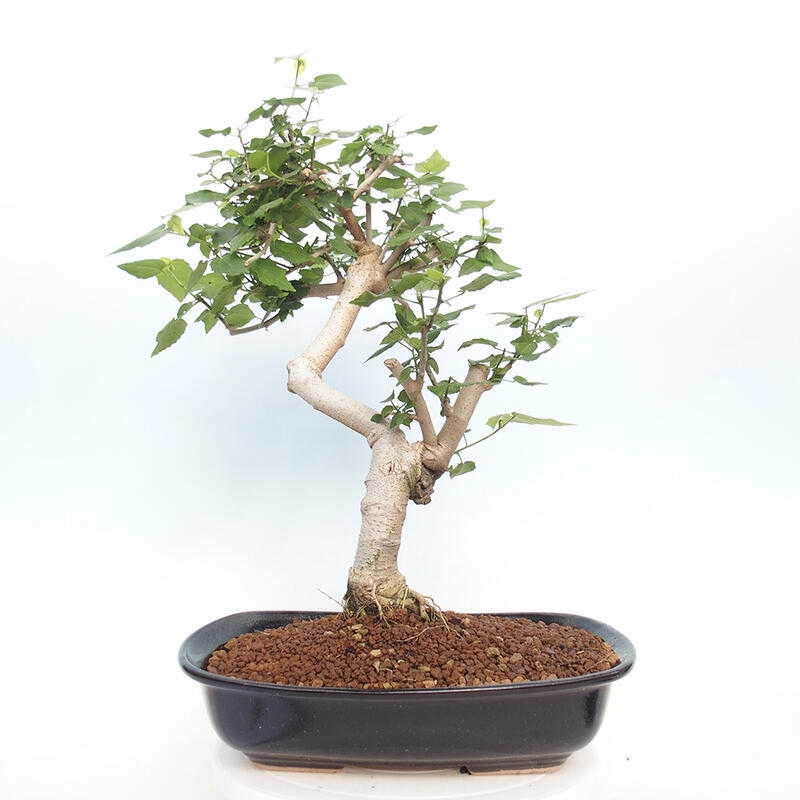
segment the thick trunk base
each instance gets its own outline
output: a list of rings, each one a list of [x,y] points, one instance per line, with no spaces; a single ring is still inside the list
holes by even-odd
[[[436,612],[437,607],[431,598],[425,596],[411,589],[404,581],[394,582],[388,586],[371,587],[367,589],[356,587],[350,583],[342,602],[344,613],[349,616],[357,616],[366,614],[373,615],[383,618],[386,609],[403,609],[414,612],[424,619],[430,619]]]

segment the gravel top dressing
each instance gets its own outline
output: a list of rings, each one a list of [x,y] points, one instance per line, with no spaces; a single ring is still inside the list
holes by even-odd
[[[212,673],[254,681],[300,686],[369,689],[409,689],[497,684],[571,677],[608,670],[620,661],[612,649],[601,637],[581,629],[525,619],[488,615],[467,615],[445,612],[429,622],[410,612],[390,610],[381,618],[374,616],[351,617],[335,614],[311,620],[299,620],[283,627],[244,634],[232,639],[210,656],[206,669]]]

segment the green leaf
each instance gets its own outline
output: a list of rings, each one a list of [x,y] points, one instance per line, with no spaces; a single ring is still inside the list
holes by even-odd
[[[374,190],[385,193],[391,199],[396,199],[404,196],[407,191],[405,178],[397,178],[379,177],[374,184]]]
[[[170,232],[167,226],[162,224],[140,237],[114,251],[111,255],[133,249],[139,248],[158,240]]]
[[[227,194],[210,190],[199,190],[199,191],[188,194],[185,197],[186,204],[191,205],[200,205],[211,202],[215,202],[226,199]]]
[[[315,91],[324,91],[342,85],[346,85],[344,80],[338,75],[329,73],[316,76],[309,84],[309,88]]]
[[[394,235],[387,240],[386,245],[389,247],[397,247],[408,242],[420,233],[418,228],[405,228]]]
[[[461,202],[459,209],[459,211],[463,211],[469,209],[483,209],[488,207],[494,203],[494,200],[484,201],[466,200]]]
[[[217,134],[225,135],[229,135],[231,131],[231,127],[227,127],[223,129],[203,129],[198,131],[199,134],[207,138]]]
[[[283,268],[271,261],[266,259],[262,259],[255,263],[253,267],[253,271],[258,280],[263,284],[280,290],[284,292],[292,292],[296,289],[286,276],[286,272]]]
[[[440,198],[449,200],[453,195],[465,190],[467,187],[463,184],[452,182],[441,182],[436,188],[431,191],[433,195]]]
[[[538,346],[538,342],[530,332],[523,332],[520,336],[511,341],[510,344],[514,346],[515,351],[519,356],[524,358],[534,353]]]
[[[498,342],[485,338],[475,338],[467,341],[460,345],[459,350],[475,345],[485,345],[493,347],[498,347]]]
[[[350,258],[355,254],[353,249],[346,239],[345,239],[340,236],[337,236],[331,241],[333,252]]]
[[[431,125],[429,126],[425,126],[406,132],[406,135],[415,135],[413,134],[422,135],[428,135],[433,132],[437,129],[438,125]]]
[[[525,306],[526,309],[531,307],[571,300],[582,296],[588,293],[588,290],[568,295],[559,295],[535,301],[530,303]]]
[[[448,379],[440,381],[438,383],[428,386],[429,391],[441,399],[460,390],[462,388],[463,384],[449,377]]]
[[[401,426],[410,426],[413,421],[411,415],[405,412],[399,411],[394,413],[389,422],[389,428],[395,428]]]
[[[164,350],[171,346],[179,340],[185,331],[187,326],[185,319],[179,318],[172,320],[156,334],[157,344],[150,356],[154,356]]]
[[[422,173],[428,173],[437,174],[442,172],[449,166],[450,162],[443,158],[443,156],[436,149],[433,154],[426,160],[417,164],[416,167],[417,172]]]
[[[485,288],[489,285],[497,280],[497,276],[489,274],[483,274],[464,286],[462,291],[477,291]]]
[[[206,308],[197,318],[196,322],[202,322],[204,326],[207,335],[219,320],[213,312]]]
[[[530,386],[547,385],[546,383],[540,382],[530,381],[522,376],[517,375],[513,377],[513,381],[526,386]]]
[[[165,265],[164,259],[145,259],[137,261],[120,264],[117,266],[124,271],[140,279],[155,277],[161,272]]]
[[[299,271],[300,276],[307,285],[317,285],[322,281],[324,274],[324,267],[307,267],[300,270]]]
[[[393,281],[391,285],[390,289],[387,293],[394,297],[402,294],[412,288],[418,286],[421,282],[426,281],[426,274],[421,272],[407,272],[400,278]]]
[[[339,158],[339,163],[346,166],[351,165],[357,162],[361,156],[362,151],[364,147],[364,142],[360,139],[356,139],[356,140],[345,145],[342,149]]]
[[[302,246],[296,243],[274,238],[270,245],[270,250],[276,257],[284,259],[293,265],[301,265],[310,263],[313,259],[310,253],[305,250]]]
[[[225,320],[228,326],[235,328],[242,327],[256,317],[250,307],[245,304],[239,304],[230,308],[225,316]]]
[[[495,251],[488,247],[480,247],[475,257],[484,261],[498,271],[509,272],[517,272],[518,268],[505,262]]]
[[[283,145],[274,145],[269,151],[257,150],[248,154],[248,165],[251,170],[263,172],[277,177],[280,169],[289,157],[289,150],[287,146]]]
[[[519,277],[519,273],[515,272],[510,272],[504,274],[498,275],[482,274],[466,285],[462,287],[462,291],[475,291],[483,289],[490,284],[496,281],[504,281],[513,279]]]
[[[261,217],[266,214],[266,212],[285,203],[287,199],[280,197],[261,204],[253,214],[249,216],[255,219]]]
[[[552,331],[560,327],[571,327],[572,325],[579,317],[575,316],[570,316],[551,321],[542,326],[542,330],[548,331]]]
[[[471,461],[464,461],[454,467],[448,469],[449,476],[452,478],[474,471],[476,467],[475,463]]]
[[[548,418],[537,418],[517,412],[511,412],[490,417],[486,424],[492,429],[501,428],[512,422],[533,425],[562,426],[568,426],[573,424],[562,422]]]
[[[204,274],[207,265],[207,261],[200,261],[197,267],[193,270],[188,279],[186,288],[188,293],[189,292],[193,291]]]
[[[196,282],[195,287],[200,294],[209,299],[214,299],[222,291],[230,286],[227,280],[220,274],[211,273],[202,276]]]
[[[241,275],[248,271],[244,259],[232,253],[227,253],[222,256],[211,260],[210,265],[211,271],[220,274],[236,276]]]
[[[395,164],[388,168],[387,172],[396,176],[412,182],[418,179],[410,172],[400,167],[396,164]]]
[[[157,277],[158,283],[175,297],[178,301],[182,301],[186,295],[187,287],[192,271],[190,265],[185,261],[181,259],[176,259],[168,262],[163,268]]]
[[[352,304],[362,307],[368,307],[378,300],[383,298],[385,295],[378,295],[368,291],[366,291],[351,301]]]
[[[168,229],[172,232],[183,236],[187,235],[183,227],[181,219],[176,215],[172,215],[167,223]]]
[[[232,284],[228,284],[221,288],[214,298],[210,310],[213,314],[218,315],[232,303],[237,293],[237,287]]]
[[[464,260],[459,269],[459,277],[480,271],[487,266],[486,262],[479,260],[480,259],[470,257]]]

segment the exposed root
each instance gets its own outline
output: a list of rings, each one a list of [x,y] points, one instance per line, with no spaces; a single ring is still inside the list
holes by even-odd
[[[381,595],[375,585],[371,588],[368,597],[359,596],[350,586],[342,602],[343,613],[347,616],[360,616],[368,614],[374,614],[382,620],[387,621],[385,611],[389,609],[404,609],[416,614],[426,621],[439,620],[445,620],[440,608],[433,599],[411,589],[406,585],[400,593],[392,596]]]

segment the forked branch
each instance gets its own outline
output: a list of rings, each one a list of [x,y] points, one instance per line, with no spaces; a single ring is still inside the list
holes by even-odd
[[[488,381],[489,368],[481,364],[472,364],[469,368],[465,379],[453,405],[449,409],[445,421],[438,435],[436,445],[427,447],[423,456],[423,464],[437,474],[445,471],[462,438],[466,431],[481,396],[494,385]]]
[[[371,189],[375,182],[385,170],[402,161],[402,157],[398,155],[392,155],[383,160],[365,179],[354,191],[354,200],[358,199],[361,195],[367,192]]]
[[[400,383],[408,395],[414,409],[414,418],[420,427],[424,445],[433,446],[437,445],[437,435],[431,417],[429,409],[422,393],[423,382],[420,378],[414,379],[408,377]],[[399,381],[403,370],[401,363],[395,358],[387,359],[384,363],[394,377]]]

